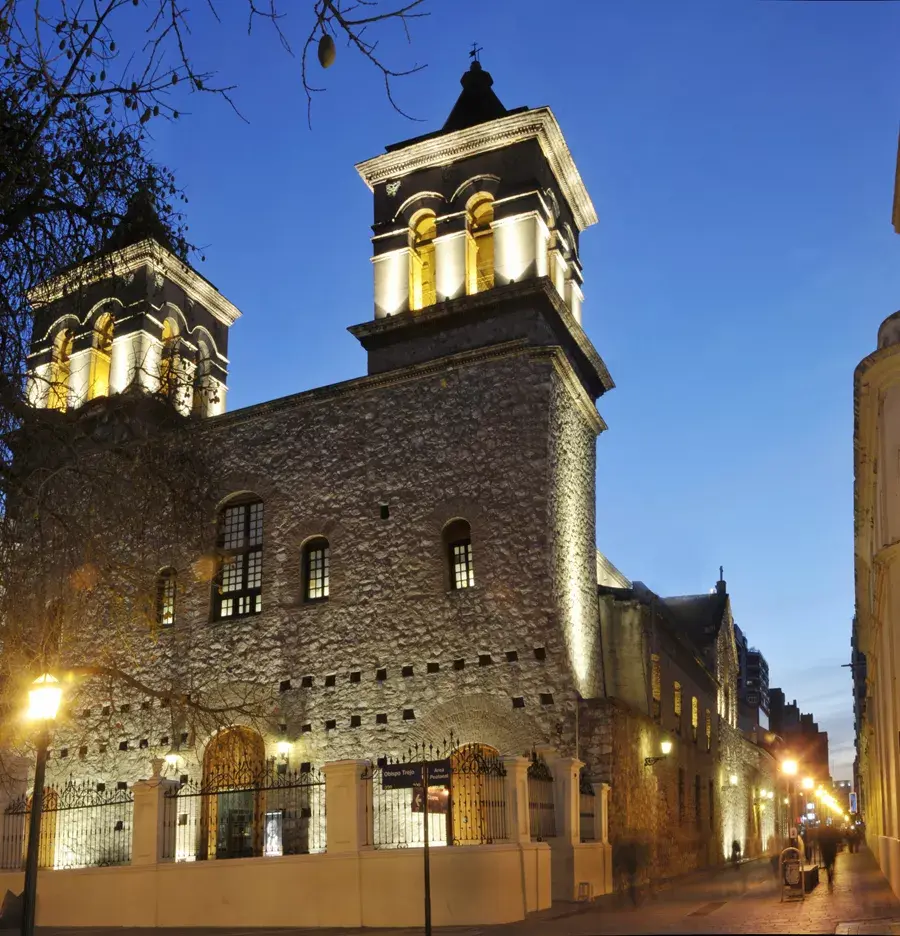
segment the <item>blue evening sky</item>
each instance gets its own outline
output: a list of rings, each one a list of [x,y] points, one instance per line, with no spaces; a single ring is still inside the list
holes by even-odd
[[[155,155],[174,169],[190,195],[189,218],[193,240],[208,247],[201,269],[245,314],[231,332],[230,410],[365,373],[364,354],[345,328],[372,317],[371,196],[352,166],[391,143],[440,127],[453,103],[475,39],[503,104],[553,107],[601,219],[581,237],[586,299],[583,323],[618,385],[597,403],[610,428],[598,442],[597,544],[624,573],[664,595],[707,592],[723,564],[737,621],[770,662],[771,680],[828,729],[837,776],[849,779],[853,753],[848,657],[853,602],[852,449],[852,373],[857,362],[874,348],[877,325],[900,304],[900,243],[890,228],[890,215],[900,100],[896,58],[900,4],[637,0],[567,4],[556,13],[542,0],[430,0],[431,18],[413,23],[411,49],[397,29],[383,30],[380,50],[397,67],[426,61],[426,71],[395,83],[398,102],[424,122],[413,124],[390,110],[375,70],[343,45],[327,74],[314,63],[312,78],[329,86],[316,100],[309,131],[298,65],[262,27],[248,40],[242,3],[226,0],[230,21],[195,34],[197,57],[237,85],[236,99],[249,124],[214,99],[192,100],[184,120],[155,129]],[[306,23],[304,1],[285,23],[295,43]]]

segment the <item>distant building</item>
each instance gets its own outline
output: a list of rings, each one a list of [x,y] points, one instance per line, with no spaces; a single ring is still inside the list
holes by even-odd
[[[830,780],[828,732],[820,731],[811,714],[801,714],[796,700],[787,704],[784,692],[778,688],[772,688],[769,692],[770,711],[769,730],[783,739],[785,751],[798,761],[803,776],[810,776],[822,783]]]
[[[854,617],[852,626],[851,647],[851,671],[853,687],[853,705],[855,740],[855,756],[853,768],[853,787],[857,794],[857,812],[863,815],[864,811],[865,794],[860,767],[863,724],[866,711],[866,687],[867,667],[865,654],[860,651],[857,619]]]
[[[759,650],[750,646],[745,635],[736,624],[735,631],[739,665],[738,696],[738,723],[741,730],[750,732],[759,727],[768,729],[770,708],[769,693],[769,670],[767,661]]]

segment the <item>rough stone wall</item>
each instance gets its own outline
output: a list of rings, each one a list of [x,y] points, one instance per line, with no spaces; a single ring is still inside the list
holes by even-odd
[[[523,753],[537,742],[567,738],[572,729],[574,689],[596,685],[591,647],[596,647],[593,514],[594,436],[588,421],[574,405],[553,349],[466,354],[384,377],[360,379],[207,421],[197,438],[220,461],[222,495],[251,490],[265,500],[262,613],[244,620],[210,621],[210,565],[174,545],[158,562],[178,568],[181,586],[174,627],[147,641],[145,658],[128,666],[157,677],[175,669],[188,675],[197,690],[241,693],[246,681],[268,687],[269,695],[255,726],[263,729],[271,756],[282,723],[293,745],[291,764],[402,753],[415,740],[443,741],[452,731],[461,742],[483,741],[505,753]],[[158,702],[131,695],[93,703],[91,754],[104,745],[110,757],[95,779],[116,780],[147,776],[150,757],[161,757],[183,729],[188,736],[183,771],[195,777],[206,739],[172,723]],[[471,523],[476,588],[451,592],[441,531],[447,521],[462,517]],[[330,598],[312,605],[302,599],[301,546],[312,535],[327,535],[331,549]],[[83,776],[73,749],[54,758],[55,775]],[[84,658],[91,656],[91,635],[84,635]],[[389,505],[389,519],[381,519],[381,504]],[[68,742],[62,729],[56,752]]]

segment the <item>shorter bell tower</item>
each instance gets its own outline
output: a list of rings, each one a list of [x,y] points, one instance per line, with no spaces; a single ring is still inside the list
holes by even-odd
[[[169,400],[181,413],[208,417],[226,411],[228,331],[241,313],[204,277],[178,257],[148,193],[140,192],[132,200],[121,222],[98,254],[38,286],[29,297],[36,313],[29,365],[27,399],[33,407],[71,411],[98,399],[128,391],[158,395]]]

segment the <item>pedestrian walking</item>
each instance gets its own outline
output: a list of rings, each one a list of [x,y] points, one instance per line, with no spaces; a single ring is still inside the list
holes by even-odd
[[[832,827],[823,827],[820,832],[819,840],[822,862],[826,869],[828,881],[830,891],[833,887],[835,864],[839,841],[839,833]]]

